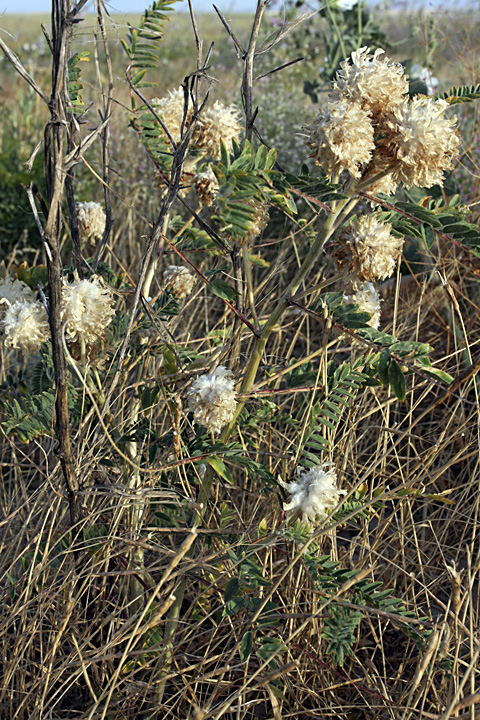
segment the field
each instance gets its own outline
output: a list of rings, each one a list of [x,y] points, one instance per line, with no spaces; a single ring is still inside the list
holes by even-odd
[[[480,248],[478,99],[480,95],[479,21],[473,11],[406,12],[399,4],[370,10],[364,4],[334,3],[298,23],[295,2],[246,15],[202,13],[195,20],[160,0],[143,16],[75,15],[69,0],[58,0],[58,15],[5,15],[1,20],[0,231],[0,720],[220,720],[439,720],[480,718],[479,491]],[[387,49],[385,57],[352,52],[364,47]]]

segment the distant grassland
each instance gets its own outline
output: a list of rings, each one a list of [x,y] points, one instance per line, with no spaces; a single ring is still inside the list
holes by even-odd
[[[392,44],[389,54],[400,61],[411,60],[424,63],[429,48],[436,42],[433,73],[451,84],[474,84],[480,80],[480,61],[478,55],[480,40],[478,19],[473,9],[456,11],[452,3],[448,10],[418,10],[408,13],[394,9],[376,13],[376,17]],[[189,14],[183,10],[183,3],[181,11],[174,9],[166,26],[163,48],[166,71],[159,80],[159,89],[162,93],[174,82],[177,87],[186,72],[192,72],[196,66],[196,49]],[[210,44],[215,43],[211,61],[212,75],[228,86],[229,73],[239,64],[234,47],[215,12],[199,12],[196,17],[205,55]],[[25,54],[24,46],[44,42],[41,25],[49,28],[51,16],[47,13],[4,14],[0,19],[0,28],[6,41],[22,58]],[[129,25],[137,25],[143,11],[139,3],[139,13],[115,13],[106,18],[107,31],[111,44],[115,72],[123,75],[126,58],[119,41],[127,35]],[[240,42],[246,43],[254,13],[225,13]],[[95,13],[86,14],[75,30],[76,39],[93,48],[92,31],[96,25]],[[268,35],[272,30],[268,18],[282,17],[283,11],[274,10],[266,14],[261,34]],[[295,68],[294,77],[300,77],[303,69],[301,63]],[[44,62],[48,66],[48,59],[45,55]],[[228,94],[229,88],[222,90]],[[120,52],[114,52],[117,46]]]

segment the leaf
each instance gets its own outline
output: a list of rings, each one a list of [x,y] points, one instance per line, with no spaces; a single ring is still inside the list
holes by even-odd
[[[209,284],[209,288],[212,293],[213,294],[223,299],[231,302],[235,302],[238,293],[234,288],[220,278],[216,278],[211,280]]]
[[[223,614],[230,617],[236,614],[242,610],[244,606],[245,602],[243,597],[238,596],[227,602],[224,609]]]
[[[416,366],[423,373],[448,385],[452,383],[455,378],[448,373],[434,367]]]
[[[230,580],[225,591],[224,598],[226,603],[233,599],[237,594],[240,586],[239,579],[236,577]]]
[[[404,341],[402,342],[396,342],[391,345],[389,349],[391,353],[393,353],[402,356],[408,355],[412,353],[419,354],[426,354],[433,351],[433,347],[427,344],[414,341]]]
[[[388,370],[391,359],[389,351],[385,350],[380,353],[379,366],[379,378],[380,382],[384,385],[388,385],[389,381]]]
[[[256,650],[256,655],[263,661],[269,663],[270,667],[276,668],[276,663],[270,658],[273,654],[280,650],[284,650],[285,648],[284,642],[279,638],[270,637],[262,638],[262,643],[260,647]]]
[[[216,457],[212,456],[205,457],[205,463],[210,465],[215,471],[219,475],[229,484],[233,484],[234,480],[232,475],[230,471],[223,462],[223,461]]]
[[[250,655],[253,647],[253,634],[251,631],[247,631],[244,635],[241,642],[240,651],[240,659],[242,663],[246,661]]]
[[[388,368],[388,381],[394,392],[394,393],[399,400],[404,401],[406,396],[406,389],[405,378],[399,364],[392,358],[391,359]]]

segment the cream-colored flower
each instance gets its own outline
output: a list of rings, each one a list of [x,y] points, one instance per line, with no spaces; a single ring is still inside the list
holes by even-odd
[[[450,118],[444,114],[449,105],[445,100],[420,97],[405,101],[395,109],[389,122],[392,133],[391,143],[395,145],[397,163],[393,170],[393,180],[408,188],[414,185],[427,188],[437,184],[443,185],[443,172],[452,168],[452,161],[458,151],[460,140],[455,127],[456,117]]]
[[[187,194],[195,180],[196,172],[196,165],[198,161],[198,158],[187,157],[183,163],[181,173],[179,185],[179,195],[183,196]],[[155,177],[154,184],[159,188],[161,197],[165,196],[168,189],[168,185],[165,181],[165,174],[161,171],[155,171]]]
[[[349,271],[355,275],[362,281],[372,281],[385,279],[393,274],[397,260],[403,246],[404,239],[391,235],[391,225],[387,223],[381,223],[373,213],[354,220],[334,252],[335,256],[340,267],[349,262]]]
[[[215,159],[220,159],[221,155],[221,140],[225,143],[227,149],[231,146],[232,140],[239,140],[242,128],[238,118],[239,110],[234,106],[225,106],[220,101],[215,101],[214,105],[205,109],[200,116],[195,130],[194,145]]]
[[[21,351],[24,356],[38,352],[43,342],[49,338],[49,327],[47,315],[44,306],[39,302],[33,302],[27,299],[20,299],[10,305],[6,310],[0,325],[5,337],[5,344],[9,347]]]
[[[362,175],[361,168],[370,162],[374,148],[374,130],[368,110],[364,110],[360,105],[348,99],[342,98],[328,104],[328,109],[318,115],[311,125],[304,128],[307,133],[306,145],[311,149],[310,157],[314,158],[316,164],[326,170],[327,174],[340,175],[345,169],[353,178],[358,178]]]
[[[371,314],[371,318],[368,325],[378,330],[380,322],[381,309],[380,304],[381,300],[375,286],[370,282],[364,282],[354,292],[352,295],[344,295],[344,303],[353,303],[357,304],[360,310]]]
[[[404,69],[401,64],[392,62],[386,57],[381,57],[384,53],[383,49],[376,49],[374,53],[370,54],[370,48],[364,47],[351,53],[351,63],[347,59],[340,64],[341,69],[337,73],[336,80],[333,85],[334,89],[333,98],[338,99],[343,98],[359,105],[364,109],[371,112],[374,118],[378,115],[382,115],[393,109],[402,102],[408,93],[408,76],[404,76]]]
[[[194,420],[214,434],[219,434],[222,428],[233,419],[237,403],[235,397],[234,381],[231,372],[223,366],[218,366],[214,372],[197,378],[188,392],[189,408],[194,413]]]
[[[76,343],[83,340],[87,345],[93,345],[104,337],[107,328],[110,323],[115,312],[112,306],[113,298],[111,291],[102,284],[102,279],[94,275],[90,280],[83,280],[75,279],[73,283],[66,282],[62,288],[62,294],[61,315],[67,342]]]
[[[247,207],[251,208],[254,212],[249,221],[249,228],[244,237],[237,236],[236,241],[239,245],[248,247],[253,243],[256,238],[260,236],[263,231],[267,226],[269,219],[269,214],[268,205],[264,202],[260,201],[255,198],[251,198],[248,200],[243,202]]]
[[[217,179],[212,170],[211,165],[208,165],[205,171],[195,175],[194,181],[194,185],[198,200],[201,205],[208,207],[212,205],[219,190],[219,184]]]
[[[101,205],[94,202],[80,202],[76,204],[77,212],[77,217],[80,240],[84,241],[89,239],[96,240],[101,239],[105,230],[106,220],[105,214]]]
[[[187,268],[179,266],[170,265],[163,273],[163,280],[165,285],[170,288],[177,299],[183,299],[191,293],[195,282],[195,277],[191,274]]]
[[[319,516],[325,517],[339,502],[341,497],[348,491],[338,489],[336,472],[331,463],[325,463],[320,466],[313,467],[308,471],[301,467],[297,467],[297,479],[287,483],[279,478],[279,482],[289,493],[289,501],[283,504],[284,510],[293,514],[301,512],[303,521],[314,521]]]
[[[35,294],[25,282],[11,277],[9,277],[0,279],[0,319],[3,313],[8,307],[16,302],[23,300],[27,300],[32,303],[34,302]]]
[[[183,134],[187,130],[192,118],[193,106],[189,97],[186,105],[185,101],[184,88],[180,87],[169,92],[164,98],[153,98],[150,103],[164,123],[173,139],[176,144],[181,140],[182,122],[183,124]]]

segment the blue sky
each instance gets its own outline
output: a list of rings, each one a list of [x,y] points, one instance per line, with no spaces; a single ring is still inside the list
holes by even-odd
[[[0,15],[6,12],[18,13],[49,12],[51,5],[50,0],[0,0]],[[193,0],[194,8],[198,11],[212,10],[212,1],[224,11],[229,12],[235,11],[240,12],[248,12],[254,9],[256,5],[256,0],[211,0]],[[149,0],[108,0],[107,4],[112,12],[130,12],[141,13],[148,4]],[[411,4],[417,6],[421,4],[425,6],[435,7],[441,4],[444,7],[449,5],[448,0],[422,0],[422,2],[412,2]],[[474,5],[478,2],[463,0],[457,1],[454,6],[463,5]],[[186,0],[180,4],[187,6]]]

